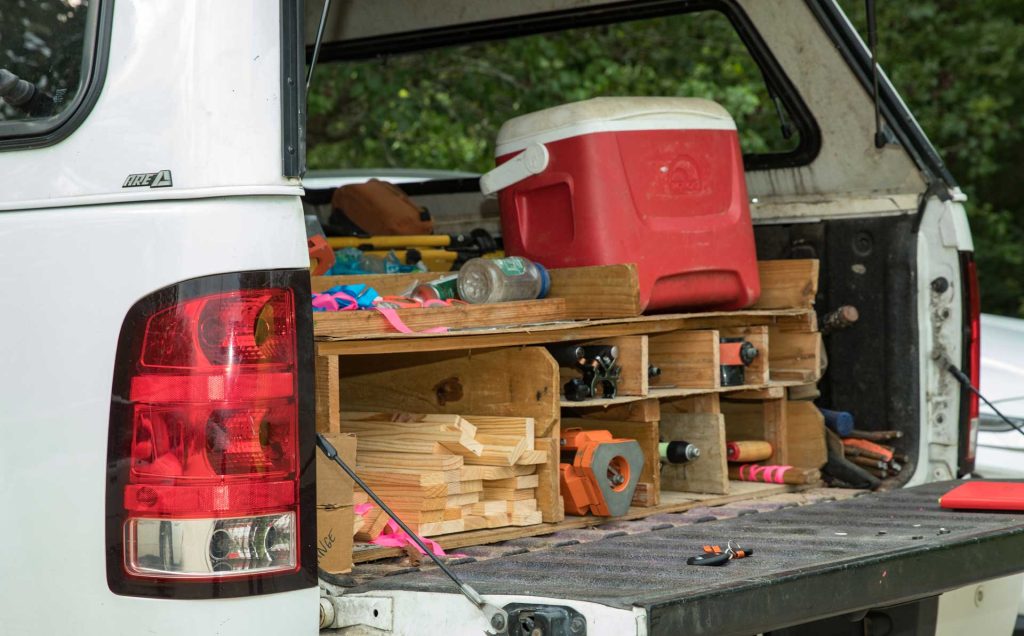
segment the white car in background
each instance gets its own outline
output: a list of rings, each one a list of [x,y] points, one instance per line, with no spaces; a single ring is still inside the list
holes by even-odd
[[[1024,427],[1024,320],[987,314],[981,316],[981,369],[980,392],[1005,415]],[[1024,478],[1024,436],[1001,420],[983,401],[980,406],[980,425],[975,473],[986,478]]]
[[[981,320],[981,367],[980,392],[1003,413],[1024,428],[1024,320],[982,313]],[[1015,430],[995,414],[983,401],[980,405],[980,426],[975,468],[975,474],[989,479],[1024,479],[1024,435]],[[1019,604],[1016,634],[1024,633],[1024,590]]]

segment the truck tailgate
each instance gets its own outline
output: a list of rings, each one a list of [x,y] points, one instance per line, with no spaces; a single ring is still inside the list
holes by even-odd
[[[959,482],[942,482],[892,492],[715,521],[672,527],[454,566],[456,572],[483,594],[521,595],[592,602],[619,608],[639,607],[647,611],[649,634],[750,634],[830,616],[923,598],[954,588],[1024,570],[1024,514],[943,511],[936,500]],[[435,570],[385,577],[357,585],[349,593],[389,590],[454,593],[453,584]],[[707,544],[725,545],[730,540],[756,551],[752,557],[733,561],[722,567],[687,566],[684,560]]]

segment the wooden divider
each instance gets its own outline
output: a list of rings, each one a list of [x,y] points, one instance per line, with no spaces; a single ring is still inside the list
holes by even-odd
[[[786,400],[783,398],[758,401],[731,401],[724,398],[721,402],[721,410],[725,418],[725,429],[728,440],[763,440],[772,444],[774,455],[765,463],[772,464],[789,464],[789,437],[787,429],[787,416]]]
[[[661,368],[661,375],[650,380],[651,387],[664,387],[706,389],[712,389],[720,387],[720,353],[719,332],[715,330],[700,330],[696,331],[676,331],[648,336],[649,362]]]
[[[819,409],[812,403],[808,401],[787,401],[785,405],[786,411],[786,446],[788,450],[788,463],[799,468],[821,468],[827,461],[827,454],[824,419]]]
[[[823,345],[820,333],[808,332],[788,331],[780,327],[772,326],[769,332],[769,338],[772,345],[769,362],[771,379],[777,381],[786,381],[815,382],[820,378],[822,371],[821,366]]]
[[[819,270],[819,261],[815,259],[793,259],[789,260],[779,260],[759,261],[758,265],[761,287],[760,299],[753,307],[761,309],[770,309],[812,306],[818,290]]]
[[[316,427],[318,432],[325,433],[340,433],[340,381],[339,360],[338,356],[315,356],[315,389],[316,411]]]
[[[725,449],[726,436],[724,418],[720,413],[678,413],[668,412],[662,414],[660,425],[660,437],[665,441],[686,441],[697,446],[701,451],[700,458],[681,465],[666,463],[660,466],[661,487],[667,491],[681,491],[714,494],[725,494],[729,492],[729,485]]]
[[[614,346],[619,347],[619,354],[618,363],[621,368],[620,380],[617,385],[617,395],[624,396],[646,396],[649,391],[648,364],[648,336],[644,335],[637,336],[622,336],[597,340],[582,341],[578,344]],[[581,377],[580,371],[574,368],[560,367],[560,381],[562,386],[571,379]]]

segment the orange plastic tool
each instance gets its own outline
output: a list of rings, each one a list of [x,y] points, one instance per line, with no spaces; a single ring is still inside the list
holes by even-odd
[[[310,267],[312,275],[319,276],[324,275],[335,264],[335,256],[334,252],[328,243],[324,235],[317,234],[307,238],[307,244],[309,253]]]
[[[643,452],[637,440],[614,438],[608,430],[586,431],[576,428],[564,430],[561,441],[562,462],[560,466],[561,478],[561,493],[564,500],[566,513],[576,515],[594,514],[600,516],[615,516],[625,514],[628,510],[644,464]]]

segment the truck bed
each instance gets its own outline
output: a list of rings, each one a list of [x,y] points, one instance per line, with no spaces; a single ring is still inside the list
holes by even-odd
[[[530,596],[592,602],[623,609],[635,607],[646,609],[649,634],[750,634],[850,612],[924,598],[961,586],[1020,571],[1024,550],[1024,514],[957,512],[940,509],[937,499],[959,482],[943,482],[891,492],[714,520],[695,511],[678,515],[682,524],[673,524],[670,519],[637,521],[648,526],[586,543],[548,538],[540,549],[483,560],[467,558],[453,569],[481,593]],[[362,580],[348,594],[390,589],[454,594],[454,585],[435,569],[366,579],[370,571],[364,566],[354,573]],[[686,566],[685,559],[709,543],[724,546],[730,540],[754,550],[755,555],[720,567]],[[485,547],[500,555],[501,545]],[[756,513],[758,501],[746,505]]]

